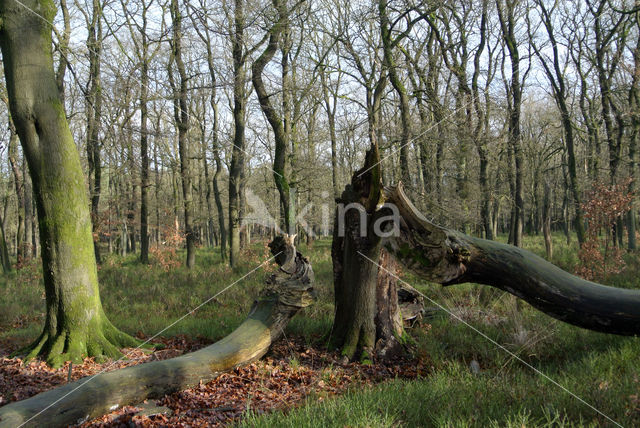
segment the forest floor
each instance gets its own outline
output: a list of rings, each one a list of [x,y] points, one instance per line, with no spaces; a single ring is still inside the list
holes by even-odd
[[[473,284],[442,288],[405,274],[405,280],[448,309],[408,330],[412,339],[407,358],[385,364],[343,364],[335,350],[326,349],[333,313],[333,291],[329,241],[318,241],[310,248],[299,248],[313,263],[320,301],[294,318],[281,341],[260,361],[221,376],[211,382],[135,407],[126,407],[82,426],[207,426],[216,425],[273,426],[515,426],[640,426],[640,339],[614,336],[587,331],[558,322],[500,291]],[[243,266],[232,272],[211,249],[199,249],[197,268],[191,271],[167,263],[142,266],[132,257],[107,256],[100,269],[101,295],[107,314],[116,326],[141,338],[149,338],[223,288],[270,257],[264,243],[255,243],[243,253]],[[0,406],[67,382],[70,367],[51,370],[38,360],[24,365],[19,359],[8,359],[10,353],[34,339],[42,328],[44,303],[39,264],[34,262],[0,280]],[[127,360],[98,364],[90,359],[71,368],[71,379],[156,359],[165,359],[200,348],[227,335],[243,320],[271,265],[251,275],[153,340],[166,346],[161,351],[124,350]],[[602,281],[618,287],[638,287],[640,261],[637,256],[627,256],[627,269]],[[554,263],[572,272],[577,264],[576,249],[556,235]],[[525,247],[541,255],[545,249],[541,237],[528,237]],[[477,329],[507,349],[510,354],[468,327]]]

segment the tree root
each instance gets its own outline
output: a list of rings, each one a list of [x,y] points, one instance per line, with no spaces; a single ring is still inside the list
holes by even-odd
[[[81,423],[109,412],[122,406],[136,404],[150,398],[156,398],[212,379],[221,373],[258,359],[268,351],[270,344],[280,336],[289,320],[301,309],[312,304],[315,299],[313,270],[307,259],[297,252],[290,241],[277,237],[270,245],[272,252],[281,268],[269,277],[259,298],[254,304],[246,320],[229,335],[219,341],[200,350],[171,359],[150,362],[81,379],[42,393],[30,398],[0,407],[0,428],[22,426],[62,426]],[[83,335],[60,335],[48,349],[49,338],[42,334],[30,352],[35,355],[43,355],[45,350],[54,363],[70,357],[81,349],[86,348],[86,352],[104,355],[111,353],[116,345],[130,346],[132,339],[109,324],[102,324],[99,333],[92,332],[89,340]]]
[[[109,359],[116,359],[124,357],[120,349],[126,347],[135,347],[140,346],[141,342],[133,337],[117,329],[104,315],[99,316],[100,321],[95,321],[91,324],[100,327],[94,328],[65,330],[56,335],[49,334],[47,327],[34,342],[26,347],[15,352],[11,357],[24,356],[25,363],[40,356],[50,366],[54,368],[61,367],[65,362],[70,361],[75,364],[81,364],[85,357],[93,357],[98,362],[103,362]],[[144,348],[153,348],[153,345],[145,345]]]

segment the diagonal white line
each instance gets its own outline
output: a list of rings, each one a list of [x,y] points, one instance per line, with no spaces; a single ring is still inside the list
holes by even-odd
[[[175,321],[155,334],[144,342],[139,345],[127,354],[114,361],[108,366],[98,373],[88,378],[87,380],[59,398],[25,421],[16,428],[20,428],[71,394],[84,386],[100,375],[104,373],[115,364],[128,356],[129,354],[145,345],[165,331],[178,323],[188,316],[192,314],[203,306],[211,301],[232,287],[240,282],[253,273],[258,270],[264,265],[274,259],[283,252],[280,252],[275,255],[259,264],[259,265],[217,293],[204,301],[200,304]]]
[[[410,139],[407,143],[391,151],[391,153],[386,156],[382,158],[375,164],[371,166],[364,171],[359,174],[358,178],[387,159],[393,155],[398,151],[410,144],[446,120],[452,117],[460,111],[465,108],[471,105],[474,100],[473,98],[467,102],[447,115],[439,121],[433,124],[425,130],[418,135]]]
[[[458,320],[490,342],[532,370],[537,374],[549,381],[567,393],[617,426],[623,428],[623,426],[607,415],[550,377],[540,370],[525,361],[520,357],[490,337],[486,334],[467,322],[447,308],[424,294],[396,275],[371,259],[359,251],[358,254],[404,284],[410,286],[430,302],[449,314],[451,316]]]
[[[55,32],[55,27],[53,23],[47,19],[37,12],[30,8],[21,1],[19,0],[14,0],[16,3],[37,17],[44,22],[50,25]],[[148,85],[144,85],[149,92],[157,97],[161,98],[165,98],[166,96],[153,89]],[[225,144],[231,148],[235,148],[239,150],[249,157],[252,155],[244,149],[236,146],[231,142]],[[268,168],[274,173],[280,177],[285,178],[282,174],[279,173],[272,168]],[[120,50],[129,58],[127,54],[123,49],[121,44],[118,43]],[[92,53],[96,53],[94,50],[87,46],[86,48]],[[112,31],[112,35],[118,40],[114,33]]]

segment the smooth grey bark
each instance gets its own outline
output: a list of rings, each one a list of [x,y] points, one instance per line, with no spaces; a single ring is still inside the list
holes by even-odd
[[[105,315],[100,301],[89,205],[80,158],[68,125],[54,71],[52,49],[51,26],[17,2],[1,2],[0,7],[0,38],[10,109],[29,167],[36,198],[38,215],[47,313],[42,334],[28,349],[28,358],[38,355],[44,355],[50,365],[58,366],[69,360],[77,362],[87,355],[99,357],[121,355],[117,347],[136,345],[138,341],[114,328]],[[57,9],[45,0],[25,0],[24,5],[33,10],[40,10],[47,21],[53,20]]]
[[[230,334],[217,342],[202,349],[173,359],[146,363],[88,377],[39,394],[31,398],[6,405],[0,408],[0,428],[17,427],[63,426],[81,423],[127,405],[138,404],[149,398],[157,398],[213,379],[222,373],[259,359],[282,334],[290,319],[301,309],[315,302],[314,275],[310,262],[296,250],[290,238],[286,236],[274,239],[269,246],[280,268],[265,281],[266,285],[253,305],[246,320]]]

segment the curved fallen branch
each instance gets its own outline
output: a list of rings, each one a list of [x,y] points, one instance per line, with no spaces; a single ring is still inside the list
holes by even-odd
[[[313,287],[314,277],[310,262],[296,251],[289,239],[278,237],[270,244],[271,250],[280,266],[279,270],[268,278],[260,297],[254,304],[247,319],[233,332],[221,340],[198,351],[168,360],[151,362],[85,378],[37,395],[25,400],[9,404],[0,408],[0,427],[33,426],[60,426],[79,423],[100,416],[124,405],[137,404],[148,398],[156,398],[212,379],[224,372],[258,359],[268,351],[270,344],[278,338],[289,321],[300,309],[310,305],[315,299]]]
[[[401,185],[385,190],[385,200],[396,206],[400,215],[399,236],[387,238],[384,243],[386,249],[404,266],[422,278],[445,285],[472,282],[490,285],[515,295],[545,313],[565,322],[596,331],[624,335],[640,335],[640,291],[610,287],[594,283],[572,275],[532,253],[523,249],[492,241],[471,237],[433,224],[422,215],[406,196]]]

